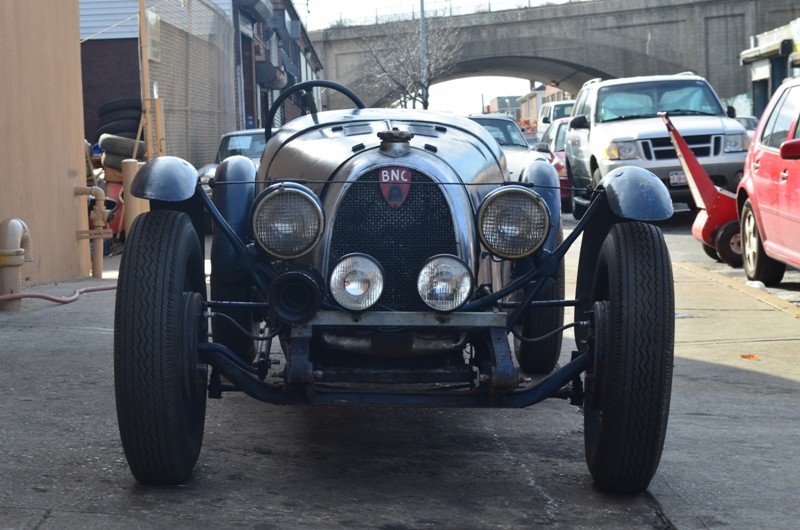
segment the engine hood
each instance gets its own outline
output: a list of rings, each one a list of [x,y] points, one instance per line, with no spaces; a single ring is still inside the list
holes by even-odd
[[[602,135],[609,140],[621,140],[626,139],[635,140],[666,137],[667,132],[660,117],[599,123],[595,127],[594,135],[599,130],[603,130]],[[718,116],[707,116],[694,115],[690,116],[679,116],[669,117],[682,136],[745,133],[744,128],[737,122],[730,118]]]
[[[315,116],[303,116],[283,126],[269,141],[262,157],[259,173],[259,181],[271,181],[287,179],[302,181],[316,191],[324,183],[331,180],[344,180],[354,171],[362,172],[375,165],[407,165],[418,167],[429,165],[445,168],[452,175],[445,180],[455,179],[465,184],[502,182],[504,178],[504,156],[496,142],[483,127],[469,119],[436,112],[383,109],[356,109],[320,113]],[[379,133],[392,130],[410,133],[406,151],[394,151],[383,148]]]

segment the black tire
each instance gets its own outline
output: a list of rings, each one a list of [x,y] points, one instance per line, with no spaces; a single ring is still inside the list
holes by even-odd
[[[133,109],[142,112],[142,103],[140,99],[136,98],[124,98],[120,99],[117,99],[106,102],[100,105],[97,113],[99,118],[101,118],[109,113],[123,109]]]
[[[701,246],[705,254],[712,259],[718,262],[722,261],[719,256],[715,247],[701,243]]]
[[[99,127],[115,121],[124,120],[130,120],[134,119],[138,121],[141,119],[142,111],[139,109],[125,108],[110,112],[99,117]]]
[[[255,359],[256,351],[256,345],[253,339],[244,335],[234,324],[224,317],[217,317],[212,320],[212,339],[214,343],[222,344],[226,346],[239,356],[243,361],[250,363]],[[248,282],[232,284],[227,284],[215,281],[212,274],[211,285],[211,299],[218,301],[253,301],[252,285]],[[252,310],[233,308],[215,310],[216,312],[224,314],[236,321],[242,328],[254,334],[258,331]]]
[[[722,226],[717,233],[715,239],[715,243],[716,251],[722,261],[734,268],[742,267],[743,263],[740,230],[740,226],[738,221],[731,221]]]
[[[754,281],[760,281],[767,286],[777,286],[782,281],[785,271],[786,265],[771,258],[765,253],[751,201],[748,199],[743,206],[741,216],[741,239],[744,270],[748,279]]]
[[[123,156],[129,158],[133,158],[133,154],[135,149],[137,158],[143,159],[145,151],[145,143],[128,138],[110,134],[102,134],[98,141],[98,145],[102,151]]]
[[[188,480],[199,455],[203,439],[207,386],[207,367],[198,361],[197,344],[207,338],[206,325],[202,315],[202,301],[205,297],[203,261],[199,240],[187,215],[177,211],[159,210],[138,215],[126,241],[121,263],[116,298],[114,346],[115,391],[119,430],[125,455],[133,475],[140,483],[156,485],[178,484]]]
[[[112,153],[106,152],[101,155],[101,163],[104,167],[108,167],[120,170],[122,169],[122,162],[127,159],[131,159],[133,157],[120,155]],[[139,160],[143,160],[141,157]]]
[[[658,228],[644,223],[620,223],[612,227],[601,248],[595,275],[593,291],[595,328],[593,336],[594,364],[587,372],[584,411],[584,432],[587,464],[597,487],[603,491],[619,493],[637,493],[647,488],[659,465],[668,421],[674,349],[674,290],[671,263],[663,236]]]
[[[514,337],[515,356],[521,369],[528,374],[544,374],[552,372],[558,361],[561,351],[563,333],[557,333],[547,338],[534,342],[524,342]],[[564,311],[563,307],[544,307],[527,311],[521,318],[521,323],[517,325],[517,332],[527,338],[540,337],[564,325]],[[565,279],[564,260],[559,263],[558,277],[547,283],[535,300],[563,300],[565,293]],[[560,233],[556,243],[561,244],[563,237]]]
[[[108,134],[131,133],[135,134],[138,132],[139,124],[139,120],[132,120],[120,120],[109,123],[100,127],[95,131],[98,138],[104,134]]]

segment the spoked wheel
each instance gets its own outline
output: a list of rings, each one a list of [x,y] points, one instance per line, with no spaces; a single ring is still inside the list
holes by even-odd
[[[208,337],[203,313],[205,290],[203,260],[199,240],[188,216],[180,212],[162,210],[142,214],[135,220],[122,257],[116,298],[114,348],[115,393],[119,428],[124,451],[132,473],[139,482],[157,485],[181,483],[188,479],[199,455],[203,439],[207,388],[207,367],[198,359],[198,344]]]
[[[647,488],[659,464],[667,426],[671,389],[674,340],[674,290],[670,258],[662,235],[658,228],[645,223],[621,223],[613,226],[602,246],[595,275],[593,292],[594,330],[592,341],[594,363],[587,372],[584,411],[584,432],[587,465],[598,488],[604,491],[619,493],[637,493]]]
[[[515,355],[521,369],[528,374],[544,374],[552,372],[556,365],[561,353],[562,339],[563,333],[559,332],[541,341],[527,342],[514,338]],[[522,317],[520,323],[517,327],[517,331],[525,338],[535,338],[543,336],[562,326],[564,322],[564,309],[562,305],[557,307],[542,307],[528,310]],[[537,296],[536,300],[563,300],[565,293],[565,275],[563,259],[559,265],[558,275],[544,287]],[[557,244],[561,243],[563,237],[559,234]]]
[[[721,227],[715,237],[715,244],[717,253],[722,261],[732,267],[737,268],[742,267],[743,261],[739,221],[730,221]]]
[[[764,250],[751,201],[748,198],[743,207],[741,216],[742,234],[742,249],[744,269],[749,280],[761,281],[768,286],[774,286],[779,284],[783,278],[786,265],[769,257]]]

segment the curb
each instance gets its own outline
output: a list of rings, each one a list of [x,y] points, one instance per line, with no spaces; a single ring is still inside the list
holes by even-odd
[[[673,266],[723,285],[758,300],[795,318],[800,320],[800,310],[797,306],[770,293],[757,288],[748,286],[740,281],[710,271],[701,267],[687,263],[673,263]]]

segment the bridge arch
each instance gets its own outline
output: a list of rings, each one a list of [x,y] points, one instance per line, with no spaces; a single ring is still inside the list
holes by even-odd
[[[650,0],[603,0],[526,8],[449,17],[463,44],[454,68],[445,78],[433,79],[433,83],[480,75],[507,76],[554,84],[575,95],[585,81],[597,77],[608,78],[693,71],[707,78],[723,98],[748,92],[747,72],[738,62],[739,52],[749,46],[748,36],[782,25],[788,19],[800,16],[800,6],[793,0],[672,0],[655,3]],[[361,73],[366,56],[362,42],[365,26],[351,26],[312,32],[311,37],[324,66],[321,76],[345,84],[361,95],[369,92]],[[323,96],[323,106],[336,109],[348,104],[333,94]],[[388,103],[386,94],[367,97],[367,105],[379,105]],[[370,26],[369,32],[374,35],[381,25]]]

